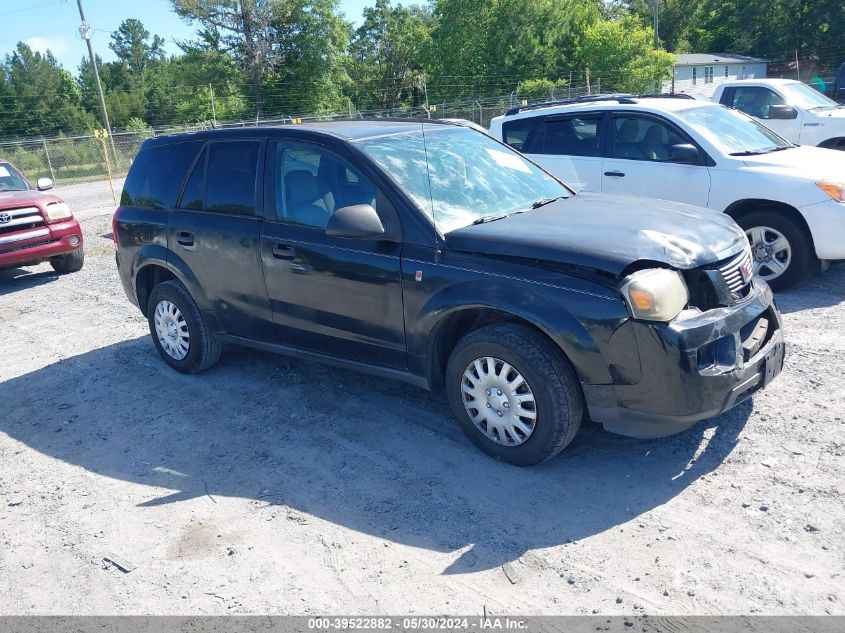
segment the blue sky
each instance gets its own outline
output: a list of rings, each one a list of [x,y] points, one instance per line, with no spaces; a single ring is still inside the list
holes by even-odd
[[[49,48],[63,66],[75,73],[82,57],[87,54],[85,43],[79,36],[78,30],[80,22],[76,0],[0,0],[0,56],[12,51],[18,41],[24,41],[35,49],[43,51]],[[115,59],[108,46],[110,35],[124,19],[132,17],[141,20],[149,31],[160,35],[166,40],[168,53],[179,52],[174,41],[187,39],[193,36],[195,28],[181,20],[171,9],[170,0],[82,0],[88,21],[93,29],[92,43],[97,54],[107,61]],[[375,0],[340,0],[340,10],[354,23],[360,23],[363,7],[374,4]]]

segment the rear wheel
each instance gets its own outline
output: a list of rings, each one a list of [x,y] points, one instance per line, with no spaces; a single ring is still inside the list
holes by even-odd
[[[164,360],[172,367],[182,373],[199,373],[211,367],[219,360],[222,350],[222,346],[213,333],[208,330],[196,305],[190,294],[181,282],[173,280],[156,285],[150,294],[147,312],[150,331],[157,349]]]
[[[50,264],[57,273],[63,274],[76,272],[82,269],[84,262],[84,251],[81,246],[80,248],[61,256],[50,258]]]
[[[763,279],[775,290],[783,290],[795,284],[807,274],[813,257],[811,244],[802,228],[794,221],[775,211],[759,210],[742,216],[736,221],[745,231],[751,246],[753,260],[754,274]]]
[[[554,456],[572,441],[579,428],[584,408],[580,386],[570,363],[556,347],[541,335],[527,326],[512,324],[502,324],[484,327],[468,335],[457,344],[450,357],[445,375],[448,399],[465,432],[479,448],[490,455],[516,465],[525,466],[537,464]]]

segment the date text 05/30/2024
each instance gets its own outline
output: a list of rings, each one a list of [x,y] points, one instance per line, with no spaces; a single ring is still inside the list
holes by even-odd
[[[315,631],[372,630],[521,630],[526,629],[528,624],[525,620],[517,618],[485,616],[467,617],[421,617],[324,617],[308,618],[308,629]]]

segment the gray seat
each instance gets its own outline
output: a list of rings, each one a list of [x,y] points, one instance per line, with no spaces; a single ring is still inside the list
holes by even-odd
[[[635,119],[624,119],[621,127],[617,130],[614,144],[615,148],[615,158],[636,159],[640,160],[648,158],[645,150],[641,142],[635,142],[639,132],[639,125]]]
[[[652,160],[663,161],[668,160],[670,152],[670,147],[668,143],[667,135],[664,127],[657,124],[653,124],[649,126],[643,139],[643,144],[648,158]]]
[[[319,228],[325,227],[331,214],[327,209],[319,193],[318,179],[311,172],[304,170],[295,170],[288,173],[285,178],[286,219],[291,222]]]

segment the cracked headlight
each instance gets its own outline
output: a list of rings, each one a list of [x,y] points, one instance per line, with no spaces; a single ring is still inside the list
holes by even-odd
[[[683,309],[689,300],[689,293],[682,276],[676,271],[658,268],[638,271],[624,278],[620,291],[633,318],[668,322],[675,318]]]

